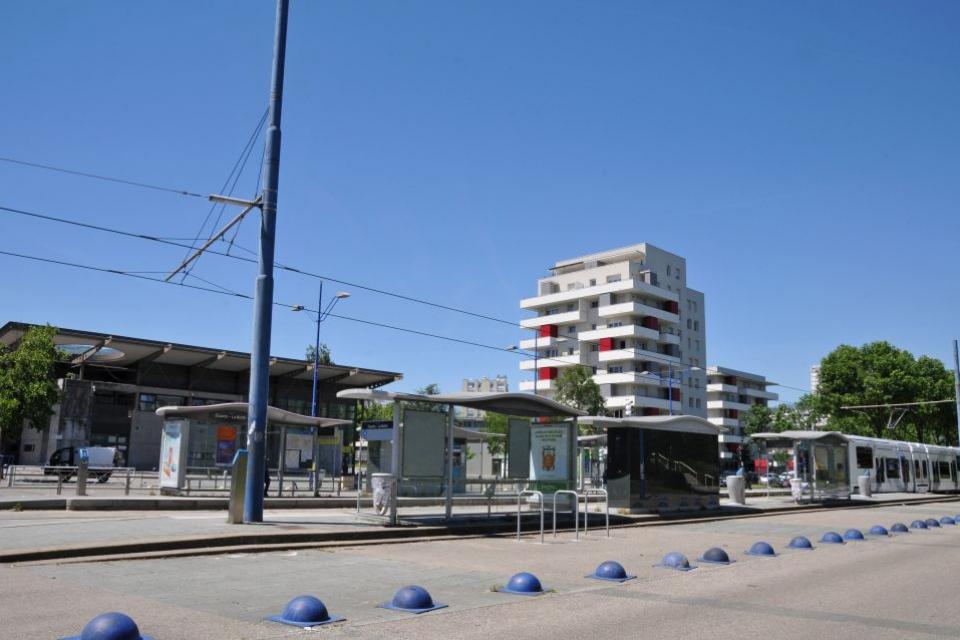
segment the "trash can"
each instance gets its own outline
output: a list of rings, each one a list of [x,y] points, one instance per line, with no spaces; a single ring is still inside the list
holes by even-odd
[[[728,475],[726,478],[728,493],[730,502],[734,504],[743,505],[745,504],[745,477],[740,475]]]
[[[392,493],[394,489],[393,476],[389,473],[373,473],[371,479],[371,485],[373,497],[373,503],[374,511],[380,515],[384,515],[389,511],[392,498]]]
[[[860,495],[865,498],[869,498],[872,496],[872,492],[871,479],[869,475],[862,475],[858,477],[858,486]]]

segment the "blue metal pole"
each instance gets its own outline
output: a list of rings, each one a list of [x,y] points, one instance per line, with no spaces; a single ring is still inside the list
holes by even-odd
[[[673,415],[672,385],[672,362],[668,362],[668,382],[669,404],[669,415]]]
[[[320,290],[318,298],[318,306],[316,326],[316,334],[313,373],[311,415],[317,417],[317,388],[318,380],[319,348],[320,326],[322,318],[322,295],[323,283],[321,280],[320,285]]]
[[[248,471],[245,488],[244,519],[246,523],[263,521],[263,499],[266,462],[266,436],[269,383],[269,368],[273,297],[273,273],[279,168],[281,141],[281,116],[288,10],[289,0],[277,0],[274,53],[268,123],[265,140],[261,225],[258,268],[254,300],[253,344],[251,356],[248,421]]]

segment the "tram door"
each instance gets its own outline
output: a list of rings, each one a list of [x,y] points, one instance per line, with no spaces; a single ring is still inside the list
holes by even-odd
[[[903,491],[908,492],[914,492],[914,484],[912,471],[910,461],[906,456],[900,456],[900,460],[903,486]]]

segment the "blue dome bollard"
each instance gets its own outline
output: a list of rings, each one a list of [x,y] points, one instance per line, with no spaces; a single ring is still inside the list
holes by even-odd
[[[659,564],[655,565],[659,567],[664,568],[682,571],[689,571],[697,567],[691,565],[685,555],[679,552],[670,552],[664,556]]]
[[[141,635],[137,625],[130,617],[125,614],[117,612],[109,612],[100,615],[89,621],[82,631],[80,636],[73,636],[62,640],[154,640],[150,637]]]
[[[751,556],[770,557],[774,557],[777,555],[774,549],[769,543],[763,541],[759,541],[754,543],[746,553]]]
[[[952,517],[948,516],[943,516],[945,517],[940,518],[940,523],[943,525],[956,525],[957,523],[956,519]]]
[[[305,628],[323,625],[344,620],[345,618],[331,616],[323,602],[314,596],[308,595],[302,595],[294,598],[289,601],[281,614],[266,618],[267,620],[298,627]]]
[[[584,577],[593,579],[617,582],[622,582],[636,578],[636,575],[628,575],[624,567],[619,562],[613,561],[606,561],[598,565],[594,573]]]
[[[544,590],[538,578],[531,573],[525,572],[520,572],[512,576],[505,587],[502,587],[496,590],[499,592],[517,595],[531,596],[542,595]]]
[[[868,534],[876,536],[888,536],[889,534],[888,530],[884,527],[880,525],[875,525],[869,529]],[[904,527],[905,531],[907,529]]]
[[[854,541],[861,541],[865,540],[863,533],[857,529],[848,529],[843,536],[845,540]]]
[[[697,559],[701,562],[716,564],[728,565],[735,561],[730,559],[729,555],[726,551],[719,547],[711,547],[704,552],[702,556]]]
[[[838,532],[831,531],[824,534],[821,538],[820,542],[827,544],[843,544],[843,539]]]
[[[910,527],[914,529],[919,529],[924,530],[928,528],[926,522],[922,520],[915,520],[911,523]]]
[[[797,536],[792,539],[788,545],[789,548],[801,550],[813,550],[814,548],[810,540],[804,536]]]
[[[941,528],[941,524],[937,519],[933,518],[929,518],[925,520],[925,522],[928,528]]]
[[[423,613],[447,607],[448,605],[440,603],[434,602],[431,596],[424,588],[415,585],[411,585],[400,588],[394,595],[393,599],[389,602],[378,605],[379,607],[394,610],[417,614]]]
[[[891,526],[890,532],[894,533],[909,533],[908,527],[904,524],[898,522]]]

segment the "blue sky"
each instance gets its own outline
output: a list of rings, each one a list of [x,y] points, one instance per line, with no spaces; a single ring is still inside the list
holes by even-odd
[[[523,318],[517,301],[535,293],[535,281],[557,259],[645,241],[687,257],[689,285],[706,293],[709,362],[762,373],[789,386],[807,388],[810,366],[836,345],[881,339],[947,360],[957,328],[960,171],[960,77],[960,4],[953,2],[403,2],[293,1],[290,15],[277,260],[328,275],[509,319]],[[0,5],[0,67],[4,81],[0,155],[206,192],[218,191],[267,103],[275,6],[270,2],[58,2],[9,0]],[[242,300],[1,257],[0,318],[243,350],[251,348],[251,305]],[[194,237],[209,208],[203,201],[0,163],[0,204],[163,236]],[[465,376],[506,373],[516,385],[518,357],[329,319],[322,333],[338,362],[404,372],[403,389],[434,382],[450,390]],[[0,214],[0,248],[127,270],[160,272],[177,264],[182,250]],[[519,330],[354,290],[339,312],[504,347],[520,338]],[[298,357],[313,337],[309,317],[277,309],[272,351]],[[194,274],[243,293],[252,293],[254,266],[206,256]],[[317,280],[278,272],[276,299],[315,306]],[[248,219],[236,241],[255,249],[257,225]],[[238,195],[253,195],[257,172],[248,169],[238,182]],[[259,165],[259,140],[249,162]],[[780,388],[787,400],[800,392]]]

